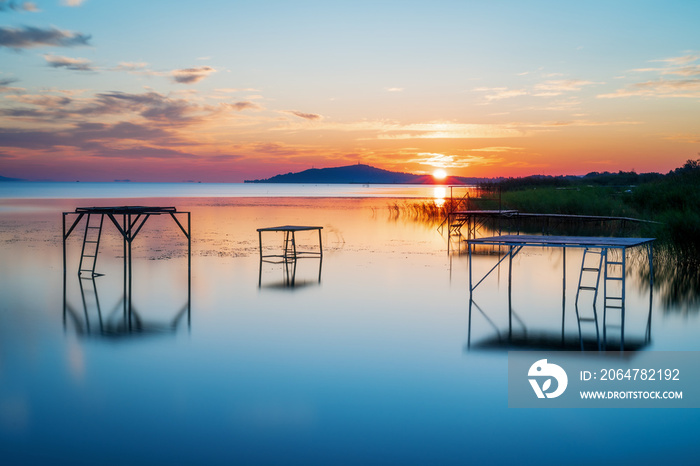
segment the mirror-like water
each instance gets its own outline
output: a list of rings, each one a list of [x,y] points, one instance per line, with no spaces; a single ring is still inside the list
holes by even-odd
[[[0,450],[4,464],[70,462],[74,464],[345,463],[540,463],[556,457],[562,463],[688,461],[696,456],[700,420],[691,409],[516,410],[507,408],[507,351],[501,343],[510,332],[524,345],[561,338],[563,325],[565,339],[577,342],[579,337],[573,302],[582,252],[568,250],[566,296],[562,296],[562,250],[526,248],[513,260],[510,317],[507,268],[500,267],[477,289],[470,309],[467,255],[447,254],[447,240],[431,226],[389,215],[389,198],[201,198],[41,200],[3,200],[0,211]],[[170,205],[192,213],[192,271],[188,278],[187,241],[169,217],[152,217],[133,243],[131,313],[125,312],[122,240],[113,225],[104,229],[96,271],[105,274],[93,280],[77,279],[83,226],[67,240],[67,273],[64,287],[60,213],[82,205]],[[687,305],[680,311],[657,290],[650,301],[645,262],[630,254],[627,288],[626,340],[639,351],[698,350],[699,308]],[[322,226],[323,258],[308,258],[285,264],[260,263],[257,228],[291,224]],[[498,260],[493,253],[474,256],[473,269],[484,274]],[[315,247],[317,235],[299,232],[296,246]],[[270,249],[283,246],[283,234],[273,234],[264,241]]]

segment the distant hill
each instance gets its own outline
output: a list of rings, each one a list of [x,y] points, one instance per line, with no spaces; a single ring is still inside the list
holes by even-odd
[[[420,175],[390,171],[362,164],[348,166],[318,169],[314,168],[295,173],[280,174],[267,179],[253,180],[246,180],[245,183],[279,183],[332,184],[336,183],[341,184],[472,184],[486,179],[450,177],[438,182],[429,175]]]

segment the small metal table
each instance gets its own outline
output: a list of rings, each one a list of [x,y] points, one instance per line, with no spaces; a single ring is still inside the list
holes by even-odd
[[[302,256],[308,256],[323,257],[321,231],[323,227],[319,226],[305,226],[288,225],[256,229],[259,235],[259,248],[261,260],[268,258],[281,258],[285,260],[296,259]],[[263,251],[262,232],[284,232],[284,249],[283,254],[272,254],[264,255]],[[295,233],[301,231],[314,231],[318,231],[318,237],[319,243],[318,251],[298,251],[296,247]]]

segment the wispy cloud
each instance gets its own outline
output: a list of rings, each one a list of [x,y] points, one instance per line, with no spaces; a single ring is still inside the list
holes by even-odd
[[[73,58],[48,54],[43,55],[43,56],[49,66],[56,68],[63,68],[75,71],[94,71],[91,63],[89,60],[82,58]]]
[[[115,71],[122,71],[131,72],[142,71],[147,69],[148,63],[144,62],[120,62],[117,66],[112,69]]]
[[[512,89],[505,87],[483,87],[475,88],[474,91],[485,93],[484,98],[488,101],[495,101],[523,96],[546,97],[552,97],[559,96],[565,93],[576,92],[580,91],[587,85],[599,84],[591,81],[576,79],[562,79],[558,80],[549,80],[536,84],[531,88]]]
[[[29,26],[25,26],[21,28],[0,27],[0,47],[5,47],[17,49],[29,48],[43,46],[69,47],[78,46],[87,46],[92,36],[78,33],[60,30],[56,28],[40,28]]]
[[[86,0],[61,0],[61,5],[69,7],[78,7],[82,5],[85,1]]]
[[[38,12],[40,11],[36,4],[32,2],[18,2],[14,1],[0,0],[0,11],[5,11],[10,10],[17,11]]]
[[[595,84],[597,83],[591,81],[570,79],[571,80],[551,80],[540,83],[534,86],[535,93],[533,95],[537,96],[542,95],[552,96],[553,95],[560,95],[566,92],[573,92],[580,91],[583,87]],[[538,95],[537,91],[543,92]]]
[[[68,105],[73,101],[71,98],[63,96],[47,95],[36,95],[22,94],[24,95],[8,96],[6,100],[35,106],[57,108]]]
[[[524,150],[519,147],[497,146],[492,147],[488,147],[468,150],[471,152],[487,152],[494,153],[511,152]]]
[[[2,78],[0,81],[0,93],[20,92],[24,90],[21,88],[9,86],[19,80],[12,78]]]
[[[700,78],[694,78],[700,75],[700,64],[695,62],[700,61],[700,55],[692,53],[683,56],[652,60],[657,63],[664,63],[668,66],[656,67],[638,68],[630,71],[638,73],[654,73],[658,75],[659,79],[640,82],[630,84],[625,87],[614,92],[598,95],[597,98],[622,98],[639,96],[644,97],[671,98],[700,98]],[[683,78],[673,79],[673,76],[680,76]]]
[[[64,119],[89,118],[97,118],[107,115],[121,116],[127,118],[142,118],[154,124],[160,124],[172,126],[181,126],[199,122],[221,111],[220,107],[201,105],[188,100],[170,97],[153,91],[139,94],[112,91],[112,92],[99,93],[90,98],[73,99],[69,102],[46,99],[22,100],[16,97],[15,102],[27,104],[32,106],[0,108],[0,114],[10,118],[29,119],[46,124],[60,124]]]
[[[673,80],[663,79],[636,83],[611,93],[603,94],[596,96],[599,98],[622,98],[638,96],[647,97],[672,98],[700,98],[700,78],[694,79]]]
[[[445,123],[439,122],[433,123],[422,123],[403,125],[384,125],[377,137],[379,139],[460,139],[483,138],[504,138],[525,136],[527,132],[509,125],[475,124],[466,124],[449,122]]]
[[[700,55],[696,54],[690,54],[682,56],[662,59],[652,60],[650,61],[654,62],[662,62],[667,63],[672,65],[681,66],[686,64],[691,63],[700,59]]]
[[[174,81],[178,83],[185,84],[191,84],[196,83],[204,79],[212,73],[216,71],[214,68],[207,66],[203,66],[201,67],[197,67],[184,69],[174,70],[171,74]]]
[[[308,113],[297,111],[291,110],[283,111],[283,113],[286,113],[306,120],[315,121],[319,121],[323,119],[323,116],[319,114],[312,113]]]
[[[229,108],[236,111],[251,110],[263,110],[262,106],[256,103],[248,101],[239,101],[241,102],[230,103],[226,103],[222,104],[225,108]]]
[[[483,87],[474,89],[474,91],[481,92],[485,92],[485,99],[489,101],[495,101],[510,98],[526,95],[529,93],[525,90],[521,89],[509,89],[506,87],[497,87],[493,88]]]
[[[219,88],[215,89],[216,92],[225,93],[229,93],[248,92],[257,92],[260,90],[253,88]]]
[[[416,154],[416,157],[408,160],[408,163],[414,163],[422,165],[426,165],[439,168],[448,168],[455,169],[466,168],[473,165],[491,165],[497,163],[502,163],[503,159],[499,157],[494,157],[466,155],[450,155],[438,153],[431,153],[421,152]]]
[[[389,92],[400,92],[404,91],[404,88],[400,87],[388,87],[384,89]]]

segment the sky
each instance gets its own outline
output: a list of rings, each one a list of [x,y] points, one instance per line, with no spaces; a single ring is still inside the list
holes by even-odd
[[[389,170],[430,174],[440,167],[450,175],[474,177],[582,174],[594,171],[668,172],[700,154],[700,2],[696,0],[628,1],[410,1],[269,1],[199,0],[195,2],[111,0],[0,0],[0,176],[31,180],[239,182],[309,169],[362,163]]]

